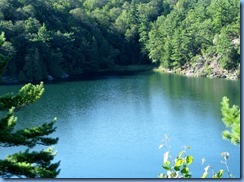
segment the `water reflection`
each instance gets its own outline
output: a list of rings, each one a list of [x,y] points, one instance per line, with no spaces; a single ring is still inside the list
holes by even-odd
[[[196,158],[192,170],[196,177],[201,176],[204,167],[200,165],[202,157],[206,157],[211,165],[217,169],[222,168],[220,155],[221,151],[229,151],[231,155],[230,167],[236,176],[240,175],[239,161],[240,157],[240,149],[221,139],[221,133],[225,128],[221,121],[220,102],[223,96],[228,96],[233,104],[240,104],[240,81],[229,81],[220,79],[190,78],[174,75],[148,72],[136,75],[110,76],[100,79],[87,80],[44,85],[46,90],[41,100],[29,107],[25,108],[18,113],[20,123],[19,127],[34,125],[51,120],[56,116],[58,117],[57,131],[54,135],[60,138],[58,145],[54,148],[58,150],[57,160],[62,160],[60,177],[98,178],[103,177],[139,178],[154,178],[162,170],[163,152],[158,147],[162,138],[165,133],[171,137],[171,152],[175,156],[184,144],[192,146],[191,153]],[[17,90],[16,86],[0,86],[0,92],[4,91]]]

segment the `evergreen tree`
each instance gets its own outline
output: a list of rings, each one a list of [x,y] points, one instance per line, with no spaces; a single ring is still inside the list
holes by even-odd
[[[5,32],[7,40],[4,46],[8,52],[14,51],[6,68],[6,75],[14,78],[18,77],[23,81],[48,79],[47,74],[58,78],[64,72],[70,75],[75,74],[80,74],[86,71],[97,72],[104,68],[112,68],[117,65],[123,65],[147,63],[148,59],[156,65],[175,70],[179,67],[183,69],[188,68],[198,71],[201,67],[195,65],[204,65],[204,71],[200,70],[206,77],[205,72],[211,75],[212,63],[217,63],[220,68],[235,73],[240,65],[240,1],[236,0],[130,0],[126,1],[120,0],[37,0],[33,1],[27,0],[0,0],[0,32]],[[34,74],[36,68],[41,71]]]
[[[54,126],[55,120],[51,122],[42,124],[41,126],[22,129],[16,129],[15,126],[18,118],[14,116],[14,110],[18,110],[25,106],[30,104],[34,102],[40,98],[44,92],[43,83],[41,83],[37,85],[28,84],[22,87],[17,94],[7,94],[0,97],[0,109],[1,113],[0,122],[0,148],[7,147],[25,146],[28,148],[23,152],[19,152],[8,156],[4,159],[0,159],[0,177],[4,178],[17,176],[17,177],[40,178],[51,178],[56,177],[59,173],[58,166],[59,168],[59,162],[55,163],[51,163],[54,158],[55,154],[52,147],[38,151],[32,151],[31,149],[37,145],[50,146],[55,144],[58,142],[58,138],[52,138],[47,136],[52,133],[57,129]],[[0,55],[0,73],[2,73],[5,66],[7,62],[3,55]],[[4,38],[3,33],[0,37],[0,43],[4,42]],[[8,110],[8,113],[6,114],[5,110]],[[5,116],[1,116],[5,114]]]
[[[99,52],[97,42],[94,36],[92,39],[92,42],[87,46],[86,51],[86,58],[82,64],[83,64],[83,70],[86,72],[91,72],[97,70],[99,67]]]
[[[4,74],[3,73],[4,68],[5,68],[8,61],[8,59],[4,56],[1,54],[0,55],[0,75]],[[0,48],[2,46],[5,40],[4,35],[4,33],[1,33],[0,38]]]
[[[227,97],[223,97],[221,104],[221,108],[222,116],[223,116],[222,120],[224,123],[228,130],[225,130],[222,134],[223,138],[226,139],[230,140],[233,144],[240,144],[240,110],[238,106],[234,105],[231,108],[229,105],[229,100]]]
[[[42,56],[40,54],[38,49],[36,47],[35,50],[30,50],[30,52],[26,55],[25,60],[25,67],[24,65],[23,70],[26,76],[29,81],[37,81],[47,77],[47,71],[45,66],[42,60]]]
[[[240,7],[240,2],[236,0],[231,1],[229,0],[204,0],[198,1],[181,0],[177,1],[167,1],[170,5],[170,10],[167,15],[163,12],[153,23],[148,33],[148,39],[144,39],[146,34],[140,34],[141,38],[140,40],[144,40],[143,45],[148,53],[149,58],[154,62],[159,62],[163,67],[172,68],[182,67],[184,69],[185,65],[195,68],[196,62],[203,62],[208,65],[217,60],[217,62],[221,68],[232,71],[237,70],[240,63],[240,17],[239,13]],[[205,58],[203,59],[197,59],[199,58]]]

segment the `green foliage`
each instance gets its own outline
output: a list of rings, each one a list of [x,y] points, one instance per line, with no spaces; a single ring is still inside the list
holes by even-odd
[[[43,93],[43,83],[35,86],[30,84],[28,84],[21,88],[18,94],[10,94],[0,97],[1,112],[2,111],[10,107],[8,114],[0,119],[0,147],[8,147],[25,146],[29,148],[33,148],[37,145],[41,145],[48,146],[56,144],[58,142],[58,138],[46,137],[51,133],[55,132],[56,128],[54,126],[56,119],[53,122],[45,123],[37,127],[32,127],[21,129],[16,130],[15,127],[18,118],[14,116],[14,108],[19,109],[22,107],[32,103],[39,99]],[[28,149],[24,152],[17,153],[12,155],[8,155],[5,160],[0,160],[0,176],[5,178],[6,177],[16,176],[21,177],[23,176],[33,178],[46,177],[44,178],[56,177],[59,173],[58,167],[60,163],[51,163],[56,153],[54,153],[52,148],[49,149],[40,151],[40,152],[31,151]]]
[[[174,162],[168,160],[172,157],[169,157],[169,151],[166,151],[164,154],[164,162],[162,167],[168,172],[166,173],[160,173],[159,177],[162,178],[191,178],[192,176],[189,167],[192,163],[193,161],[193,157],[189,155],[186,155],[186,150],[190,148],[189,147],[185,147],[185,148],[182,152],[181,150],[179,154],[174,160]]]
[[[178,156],[174,159],[172,161],[172,158],[169,153],[169,139],[167,135],[166,134],[163,140],[164,143],[159,146],[159,150],[160,149],[165,146],[167,150],[164,154],[164,162],[162,166],[162,168],[167,172],[165,173],[160,173],[159,176],[161,178],[190,178],[192,177],[189,166],[193,163],[193,156],[189,155],[186,155],[186,150],[191,148],[185,146],[183,150],[179,152]],[[222,133],[223,138],[226,139],[230,140],[233,144],[238,145],[240,144],[240,110],[238,106],[234,105],[231,108],[229,105],[229,100],[227,97],[223,97],[221,104],[221,110],[223,118],[222,120],[228,129],[229,127],[230,129],[231,130],[227,130]],[[211,172],[212,178],[222,178],[223,175],[226,171],[231,179],[234,176],[230,173],[228,165],[229,153],[227,152],[222,152],[221,155],[224,160],[220,162],[225,165],[226,169],[226,170],[221,169],[216,173],[209,164],[204,169],[204,171],[201,177],[202,178],[207,178],[210,172]],[[202,162],[202,164],[206,162],[206,161],[203,157]]]
[[[36,145],[39,144],[47,146],[50,145],[56,144],[58,140],[57,138],[47,138],[44,136],[51,134],[57,129],[53,127],[55,121],[48,123],[46,123],[38,127],[26,128],[28,129],[14,131],[14,128],[17,121],[17,119],[13,114],[14,109],[10,109],[8,115],[0,120],[1,127],[0,136],[1,134],[0,142],[0,146],[5,147],[10,147],[23,145],[32,148]]]
[[[169,139],[167,135],[165,135],[164,141],[163,139],[164,144],[161,144],[159,148],[166,147],[166,151],[164,154],[164,161],[162,167],[165,172],[159,174],[158,178],[191,178],[193,177],[191,173],[190,166],[194,161],[194,157],[190,155],[187,154],[187,150],[191,148],[188,146],[184,146],[184,150],[180,151],[176,158],[172,159],[172,157],[170,154],[169,149],[170,147],[168,143]],[[229,171],[227,161],[229,158],[229,153],[227,152],[222,152],[221,155],[223,157],[224,161],[220,161],[226,166],[226,171],[222,169],[218,170],[220,171],[215,172],[210,165],[207,165],[204,169],[204,171],[201,177],[202,178],[207,178],[210,174],[212,179],[213,178],[222,178],[223,174],[226,172],[228,173],[229,177],[233,177],[233,176]],[[202,164],[206,162],[206,160],[202,158]]]
[[[233,144],[240,144],[240,110],[238,106],[234,105],[231,108],[229,105],[229,100],[227,97],[223,97],[221,104],[221,108],[222,116],[223,116],[222,120],[227,128],[222,134],[223,138],[226,139],[230,140]]]
[[[0,176],[5,177],[3,178],[10,177],[14,174],[19,177],[26,176],[30,178],[53,178],[57,176],[58,175],[58,171],[54,171],[58,168],[59,164],[60,163],[55,163],[53,164],[49,162],[54,158],[55,154],[52,148],[48,148],[48,149],[40,151],[41,152],[31,152],[27,149],[26,151],[7,156],[7,158],[3,161],[0,160]],[[8,166],[7,168],[5,167]]]
[[[108,0],[100,1],[94,0],[72,1],[57,0],[51,1],[47,0],[41,1],[25,1],[23,0],[9,1],[0,0],[1,5],[0,12],[1,16],[0,23],[0,30],[5,32],[6,38],[16,52],[11,57],[11,65],[6,68],[6,76],[13,76],[22,81],[38,81],[47,79],[49,75],[55,78],[61,77],[64,75],[80,74],[84,72],[95,72],[101,69],[106,69],[111,68],[117,64],[122,65],[144,63],[147,58],[140,55],[140,46],[138,42],[139,36],[138,29],[141,21],[146,22],[155,19],[162,8],[159,0],[139,2],[140,1],[118,1]],[[138,12],[139,5],[141,8]]]
[[[8,58],[7,58],[0,53],[0,75],[2,75],[5,67],[6,67],[8,60]],[[0,47],[4,44],[5,40],[4,33],[2,32],[0,36]]]
[[[212,170],[212,178],[222,178],[223,174],[224,174],[224,170],[220,169],[217,173],[214,173]],[[212,167],[208,165],[208,167],[207,165],[204,169],[204,172],[201,177],[202,178],[207,178],[209,173],[209,169]]]
[[[40,98],[44,91],[43,84],[43,82],[39,83],[41,84],[35,86],[31,84],[27,84],[20,89],[18,93],[19,94],[7,94],[1,97],[0,98],[0,110],[2,110],[11,109],[12,107],[19,108],[31,103],[32,103]]]
[[[6,178],[13,177],[44,178],[51,178],[56,177],[59,173],[59,162],[55,163],[51,162],[56,154],[51,146],[47,150],[42,150],[38,152],[29,150],[37,145],[50,146],[54,145],[58,142],[58,138],[47,137],[50,134],[56,131],[56,127],[54,127],[56,120],[55,118],[53,122],[45,123],[36,127],[31,127],[23,129],[16,129],[15,126],[18,118],[14,114],[14,110],[18,110],[38,100],[42,95],[44,91],[43,82],[38,85],[28,84],[22,87],[17,94],[7,94],[0,97],[0,109],[1,113],[0,124],[0,148],[7,147],[25,146],[28,149],[24,151],[26,152],[21,152],[9,155],[4,159],[0,159],[0,177]],[[4,41],[4,36],[2,33],[0,40],[2,45]],[[5,65],[0,67],[0,71],[2,72]],[[6,116],[1,116],[6,113],[5,110],[9,110]]]
[[[57,78],[67,74],[80,74],[86,72],[96,72],[102,69],[109,69],[118,65],[124,65],[146,63],[150,60],[153,64],[171,69],[182,68],[186,65],[194,65],[197,57],[202,57],[210,63],[216,60],[221,67],[228,70],[237,70],[240,63],[240,2],[236,0],[201,0],[197,1],[181,0],[147,0],[139,1],[135,0],[129,1],[115,0],[90,0],[70,1],[60,0],[26,1],[22,0],[10,1],[0,0],[0,32],[5,32],[8,45],[9,52],[13,53],[10,59],[11,64],[6,69],[5,75],[15,77],[22,81],[46,80],[50,76]]]
[[[181,0],[177,2],[168,2],[171,8],[169,13],[165,15],[162,13],[153,24],[152,28],[149,31],[149,38],[145,40],[143,44],[148,52],[149,58],[154,62],[159,62],[163,67],[170,68],[174,68],[183,67],[187,64],[193,65],[195,56],[203,57],[211,63],[217,57],[219,66],[228,70],[237,69],[238,65],[240,62],[240,55],[238,52],[240,49],[240,13],[240,2],[236,0],[232,1],[226,0],[196,1]]]

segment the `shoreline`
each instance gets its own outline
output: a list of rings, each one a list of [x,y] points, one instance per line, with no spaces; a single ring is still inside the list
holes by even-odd
[[[102,69],[96,72],[99,73],[112,73],[116,74],[117,73],[135,73],[140,72],[149,71],[154,69],[154,66],[152,65],[128,65],[124,66],[116,66],[112,68]]]
[[[20,81],[16,78],[7,77],[3,77],[2,82],[1,80],[0,85],[14,85],[30,83],[38,83],[41,81],[45,81],[45,83],[52,83],[65,81],[94,79],[97,78],[105,76],[112,76],[135,74],[142,72],[150,71],[157,72],[161,72],[165,73],[182,75],[188,77],[196,77],[217,78],[221,78],[229,80],[241,80],[238,76],[238,70],[226,70],[222,68],[218,65],[209,65],[208,67],[204,66],[199,67],[199,65],[198,65],[194,67],[191,65],[187,65],[187,64],[182,67],[175,69],[170,69],[162,67],[163,66],[156,67],[153,65],[148,64],[144,65],[131,65],[121,66],[117,65],[112,68],[101,69],[97,71],[85,72],[78,74],[68,75],[65,77],[56,78],[49,80],[50,79],[45,79],[37,81],[30,81],[22,82]]]
[[[101,69],[97,71],[84,72],[79,74],[75,74],[69,75],[67,73],[65,77],[54,78],[49,80],[48,78],[46,79],[35,81],[28,81],[22,82],[16,78],[7,77],[3,77],[1,83],[0,81],[0,85],[16,85],[20,84],[33,83],[35,84],[40,82],[41,81],[45,81],[45,83],[53,83],[57,82],[64,81],[80,80],[85,79],[83,80],[97,78],[105,76],[114,75],[114,76],[119,75],[136,74],[142,72],[151,71],[155,68],[153,65],[149,65],[147,64],[145,65],[132,65],[120,66],[116,66],[112,68]],[[50,76],[49,74],[48,77]]]
[[[185,65],[185,66],[178,68],[174,70],[162,67],[162,66],[153,69],[153,71],[158,72],[159,72],[182,75],[188,77],[199,77],[214,78],[220,78],[228,80],[240,80],[240,75],[238,75],[238,69],[234,70],[227,70],[222,68],[218,65],[213,66],[211,65],[207,67],[203,67],[203,66],[199,68],[191,66],[192,65]]]

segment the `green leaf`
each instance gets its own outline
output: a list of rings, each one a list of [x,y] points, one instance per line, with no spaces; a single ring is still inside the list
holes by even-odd
[[[188,174],[189,172],[189,168],[188,167],[184,167],[181,171],[182,174]]]
[[[170,165],[170,161],[165,161],[164,164],[166,165]]]
[[[176,171],[180,171],[180,167],[178,166],[174,166],[174,170]]]
[[[180,158],[178,159],[176,159],[175,166],[182,166],[184,163],[184,159]]]
[[[201,177],[202,178],[206,178],[208,174],[207,171],[206,173],[205,171]]]
[[[191,178],[193,176],[189,174],[185,174],[184,177],[185,178]]]
[[[188,156],[187,155],[186,160],[187,165],[190,165],[193,161],[193,157],[192,156]]]
[[[176,172],[172,172],[170,175],[171,178],[176,178],[177,177],[177,173]]]
[[[221,178],[224,173],[224,170],[221,169],[216,175],[213,176],[216,178]]]
[[[170,170],[171,169],[170,165],[165,164],[164,163],[162,167],[166,170]]]

